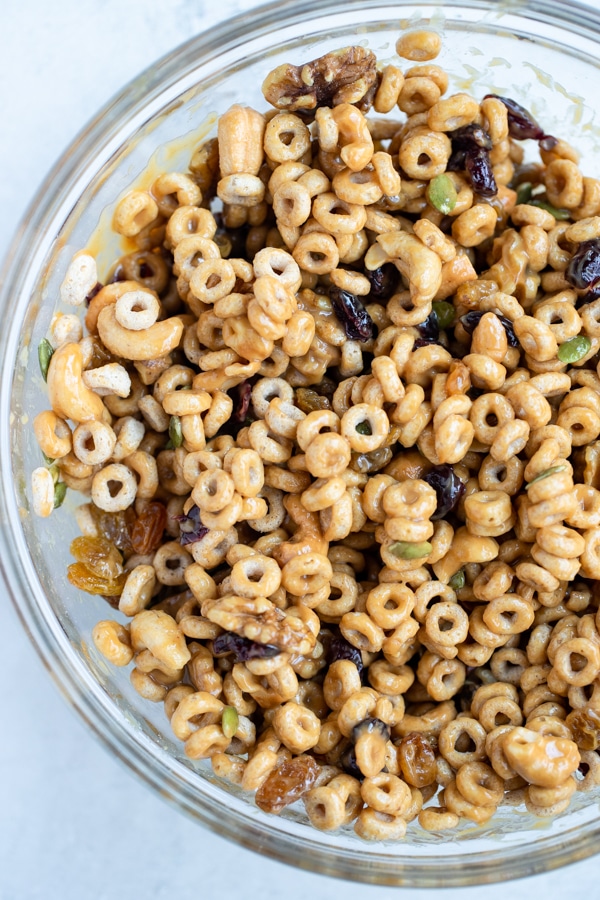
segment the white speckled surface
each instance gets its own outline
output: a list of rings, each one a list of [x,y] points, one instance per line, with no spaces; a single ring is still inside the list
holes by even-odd
[[[44,670],[5,597],[0,608],[0,658],[9,682],[5,686],[0,747],[0,900],[121,900],[132,897],[165,900],[172,897],[229,900],[240,897],[289,900],[339,898],[346,900],[389,900],[398,890],[350,885],[284,867],[241,849],[200,828],[153,795],[99,745],[63,701]],[[0,232],[0,258],[40,180],[63,149],[101,104],[140,70],[190,36],[237,12],[258,5],[252,0],[115,0],[4,0],[0,6]],[[451,890],[443,895],[448,900],[501,900],[510,891],[511,900],[524,900],[535,894],[553,900],[569,896],[575,885],[578,896],[598,897],[598,857],[557,872],[504,886]],[[436,891],[403,891],[402,896],[433,900]],[[600,0],[589,3],[600,8]]]

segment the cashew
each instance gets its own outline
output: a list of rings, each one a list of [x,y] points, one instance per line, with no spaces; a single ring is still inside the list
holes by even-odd
[[[442,264],[438,255],[423,245],[421,241],[413,235],[401,231],[381,234],[377,236],[376,243],[370,247],[365,257],[365,267],[371,271],[381,266],[383,262],[393,262],[401,273],[408,279],[411,298],[414,304],[420,306],[430,302],[434,297],[442,284]]]
[[[78,343],[68,343],[57,349],[51,358],[47,379],[49,399],[53,410],[60,418],[83,422],[104,418],[105,410],[102,400],[86,386],[82,378],[83,362],[83,353]]]
[[[501,743],[508,763],[518,774],[530,783],[542,787],[555,787],[565,782],[567,778],[575,772],[580,763],[580,755],[576,744],[567,738],[557,738],[552,735],[544,735],[526,728],[516,727],[505,735]]]
[[[157,322],[152,326],[142,331],[132,331],[125,328],[117,321],[114,304],[101,310],[98,320],[98,330],[103,343],[113,355],[131,360],[150,360],[165,356],[179,345],[183,332],[184,324],[179,318],[174,317]]]
[[[84,303],[86,297],[98,282],[96,262],[91,255],[79,252],[72,260],[59,290],[61,301],[71,305],[78,306]]]
[[[265,128],[265,119],[263,115],[252,108],[235,104],[219,118],[218,127],[219,162],[220,170],[223,177],[235,174],[243,174],[258,175],[263,159],[263,139]]]
[[[158,659],[170,668],[177,670],[181,669],[191,658],[191,654],[186,644],[185,638],[174,619],[165,612],[158,610],[145,610],[135,615],[131,623],[131,642],[135,651],[147,649]]]

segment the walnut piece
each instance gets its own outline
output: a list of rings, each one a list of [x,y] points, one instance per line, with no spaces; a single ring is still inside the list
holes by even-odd
[[[321,106],[334,106],[343,103],[359,104],[362,111],[366,112],[372,103],[377,87],[376,57],[370,50],[357,46],[350,46],[327,54],[302,66],[283,64],[272,71],[263,82],[262,90],[267,101],[277,108],[289,111],[309,111]]]
[[[276,646],[281,650],[296,654],[305,655],[311,652],[315,645],[316,639],[307,626],[296,616],[285,616],[272,602],[265,598],[249,599],[231,595],[215,599],[207,599],[202,602],[201,614],[226,630],[256,642]]]

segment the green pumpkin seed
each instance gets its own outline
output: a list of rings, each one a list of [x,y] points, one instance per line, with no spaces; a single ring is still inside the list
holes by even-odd
[[[567,467],[564,465],[558,465],[550,468],[542,472],[526,485],[526,491],[534,484],[558,472],[564,471]]]
[[[444,330],[452,326],[455,321],[455,309],[453,304],[446,301],[435,301],[431,306],[437,320],[440,330]]]
[[[356,430],[359,434],[367,436],[372,436],[372,430],[369,422],[365,421],[360,423],[356,426]]]
[[[67,486],[65,482],[58,482],[55,484],[54,495],[54,508],[56,509],[60,507],[63,503],[66,495],[67,490]]]
[[[53,466],[55,462],[55,459],[47,456],[47,455],[42,452],[42,454],[44,461],[47,466]]]
[[[183,442],[183,438],[180,418],[177,416],[170,416],[169,433],[170,442],[175,449],[181,447]]]
[[[429,556],[432,551],[432,545],[428,542],[411,542],[397,541],[388,547],[389,552],[394,556],[400,559],[409,560],[423,558]]]
[[[223,711],[222,716],[222,729],[225,736],[226,737],[231,739],[236,733],[239,727],[239,716],[237,710],[232,706],[226,706]]]
[[[524,182],[519,185],[517,189],[517,193],[516,204],[528,204],[531,199],[532,195],[532,188],[533,186],[531,182]]]
[[[54,353],[54,349],[48,340],[45,338],[40,341],[38,348],[38,358],[41,374],[45,381],[47,381],[47,377],[50,361]]]
[[[450,213],[455,208],[457,201],[457,192],[453,181],[447,174],[440,174],[431,180],[427,189],[427,198],[429,203],[439,211],[446,215]]]
[[[590,339],[583,335],[578,335],[561,344],[558,350],[557,355],[559,360],[564,363],[574,363],[584,358],[590,350],[592,345]]]
[[[540,208],[550,213],[558,220],[569,220],[571,216],[570,211],[565,209],[559,209],[544,201],[540,200],[532,200],[530,205]]]
[[[458,591],[464,588],[466,581],[465,573],[463,569],[459,569],[452,577],[449,582],[449,586],[455,591]]]

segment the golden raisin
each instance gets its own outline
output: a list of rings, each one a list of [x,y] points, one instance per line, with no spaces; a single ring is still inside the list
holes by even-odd
[[[265,812],[278,814],[287,806],[300,799],[302,795],[312,787],[319,773],[319,766],[312,756],[299,756],[289,760],[285,761],[268,776],[256,793],[256,805]]]
[[[566,724],[572,732],[573,738],[579,749],[587,751],[595,751],[600,745],[600,712],[591,707],[585,707],[572,711],[567,717]]]
[[[143,555],[156,551],[160,546],[167,520],[167,513],[166,508],[161,502],[151,502],[134,522],[131,532],[131,543],[135,553]]]
[[[123,554],[127,558],[134,551],[131,545],[130,532],[131,528],[135,519],[135,512],[130,508],[123,512],[110,513],[102,510],[91,503],[90,510],[96,526],[101,536],[105,538],[115,545]]]
[[[125,572],[113,579],[109,579],[100,577],[89,569],[81,561],[68,566],[67,571],[67,576],[70,583],[77,588],[91,594],[96,594],[111,597],[121,596],[127,576]]]
[[[122,557],[117,548],[109,541],[102,537],[89,537],[84,536],[73,539],[70,546],[70,551],[77,561],[85,566],[91,574],[106,581],[116,580],[123,573]]]
[[[424,787],[434,782],[436,775],[436,757],[431,745],[425,736],[413,731],[402,739],[398,748],[398,757],[403,777],[408,784],[418,788]]]

